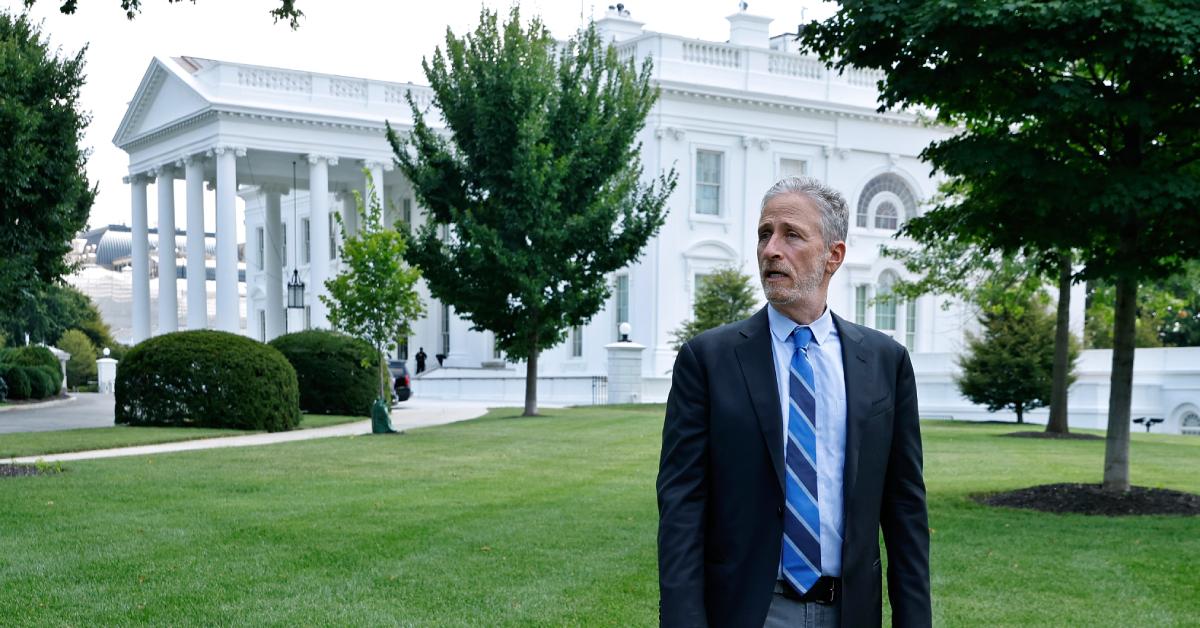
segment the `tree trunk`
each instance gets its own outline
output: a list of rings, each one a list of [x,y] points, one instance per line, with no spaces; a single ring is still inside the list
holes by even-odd
[[[539,353],[535,351],[530,356],[527,362],[527,367],[525,397],[525,403],[523,416],[537,416],[537,365]]]
[[[1023,424],[1023,404],[1018,402],[1015,406],[1016,415],[1017,419],[1017,424]]]
[[[387,355],[381,350],[379,350],[380,364],[379,374],[380,390],[379,398],[387,403],[388,399],[388,393],[389,373],[387,365]]]
[[[1052,389],[1049,418],[1045,432],[1052,433],[1065,434],[1069,432],[1068,415],[1068,390],[1070,334],[1070,314],[1072,259],[1071,251],[1063,251],[1059,257],[1059,286],[1053,367],[1052,372]]]
[[[1124,492],[1130,489],[1129,467],[1130,422],[1136,315],[1137,281],[1131,278],[1122,277],[1117,280],[1113,338],[1113,352],[1110,385],[1110,392],[1103,486],[1105,491]]]

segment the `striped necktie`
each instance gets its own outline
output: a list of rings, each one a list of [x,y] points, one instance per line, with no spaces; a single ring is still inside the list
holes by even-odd
[[[807,349],[813,337],[810,327],[797,326],[790,335],[796,350],[792,358],[789,371],[789,408],[787,444],[785,449],[787,514],[784,519],[784,538],[782,554],[783,574],[797,591],[803,593],[809,590],[821,575],[820,522],[816,466],[817,459],[816,436],[816,406],[814,374],[807,356]]]

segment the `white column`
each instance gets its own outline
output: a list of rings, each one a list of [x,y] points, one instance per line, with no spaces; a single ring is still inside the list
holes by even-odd
[[[133,309],[132,316],[133,327],[132,344],[136,344],[150,337],[149,257],[148,251],[147,202],[146,186],[149,180],[148,176],[135,174],[124,179],[131,185],[132,237]]]
[[[266,200],[264,218],[264,281],[266,292],[265,314],[266,318],[266,340],[270,340],[284,333],[284,320],[283,293],[284,287],[282,275],[283,262],[282,257],[283,237],[281,211],[281,196],[284,191],[281,187],[264,187]]]
[[[190,330],[205,329],[208,325],[205,250],[204,199],[204,167],[201,155],[194,155],[184,160],[185,165],[187,218],[186,224],[187,234],[186,246],[187,290],[187,325]]]
[[[363,197],[365,206],[369,207],[372,193],[381,210],[384,208],[384,175],[385,169],[390,170],[390,164],[386,164],[376,161],[365,161],[364,166],[370,173],[374,186],[370,189],[364,188]]]
[[[177,275],[175,237],[175,218],[174,191],[175,172],[172,166],[164,166],[156,169],[158,194],[158,260],[159,282],[158,307],[158,334],[170,333],[178,330]]]
[[[355,196],[352,191],[339,191],[336,197],[341,204],[341,215],[345,228],[343,235],[343,243],[345,238],[357,235],[359,224],[359,218],[355,200]]]
[[[329,193],[328,166],[337,165],[337,157],[311,154],[307,156],[309,163],[310,218],[310,268],[308,289],[311,300],[311,323],[313,328],[328,328],[328,309],[318,296],[325,293],[324,283],[329,277],[331,251],[329,247]]]
[[[237,189],[236,170],[236,156],[245,154],[245,150],[222,146],[213,150],[216,160],[216,240],[216,329],[238,334],[240,327],[236,230],[236,193]]]

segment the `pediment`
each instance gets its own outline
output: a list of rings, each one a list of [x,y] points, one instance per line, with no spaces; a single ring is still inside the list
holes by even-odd
[[[682,254],[687,258],[726,261],[731,261],[737,259],[738,255],[734,249],[724,242],[717,240],[704,240],[693,244]]]
[[[141,136],[179,120],[185,119],[209,106],[209,102],[177,73],[168,68],[161,59],[152,60],[130,104],[114,138],[114,144],[122,146]]]

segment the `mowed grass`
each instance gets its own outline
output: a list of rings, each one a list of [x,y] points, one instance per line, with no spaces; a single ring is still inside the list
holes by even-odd
[[[518,418],[513,410],[494,411],[483,419],[397,435],[326,439],[271,446],[68,463],[63,474],[0,480],[0,623],[8,625],[222,625],[649,626],[657,624],[656,522],[654,489],[662,416],[662,406],[550,410],[540,418]],[[933,586],[936,625],[1194,625],[1200,615],[1200,519],[1171,517],[1099,518],[984,508],[970,499],[971,494],[1060,481],[1096,481],[1101,473],[1104,442],[1002,438],[1013,426],[928,422],[923,424],[933,537]],[[1135,435],[1132,457],[1134,483],[1200,492],[1200,438]]]
[[[117,425],[111,427],[89,428],[53,431],[0,434],[0,460],[11,458],[165,443],[216,437],[245,435],[259,432],[228,429],[177,427],[146,427]],[[336,415],[317,415],[305,414],[298,429],[310,429],[369,419],[369,417],[356,417]]]

